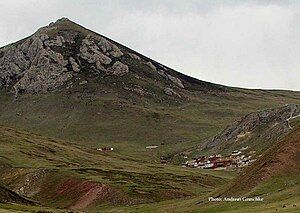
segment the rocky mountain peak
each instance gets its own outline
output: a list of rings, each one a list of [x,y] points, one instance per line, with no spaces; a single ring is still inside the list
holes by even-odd
[[[148,94],[155,95],[153,91],[148,91],[141,81],[152,83],[147,87],[154,87],[162,91],[168,96],[181,97],[180,92],[193,85],[209,87],[217,87],[216,85],[202,82],[179,73],[164,66],[134,51],[103,36],[89,30],[73,22],[66,18],[61,18],[55,22],[41,28],[31,36],[15,43],[6,46],[0,49],[0,89],[9,89],[14,92],[15,96],[19,96],[22,93],[37,93],[50,91],[61,87],[82,73],[87,73],[94,76],[114,76],[120,78],[126,75],[130,79],[139,79],[140,84],[133,85],[124,81],[124,87],[132,91],[140,91],[139,94]]]

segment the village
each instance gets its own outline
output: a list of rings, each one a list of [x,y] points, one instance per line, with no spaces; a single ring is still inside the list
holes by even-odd
[[[200,156],[187,161],[182,164],[182,167],[196,168],[207,169],[214,169],[218,170],[225,169],[230,169],[239,168],[251,165],[256,159],[254,158],[256,151],[252,150],[253,151],[247,151],[249,150],[249,146],[244,146],[238,150],[234,150],[231,154],[223,156],[221,155],[223,154],[219,154],[208,156]],[[109,152],[114,151],[114,148],[110,147],[101,147],[103,148],[99,148],[96,150],[103,152]],[[146,149],[151,150],[156,149],[159,147],[155,145],[150,145],[152,146],[147,146]],[[165,165],[169,162],[161,156],[160,163]],[[185,156],[184,158],[186,159],[189,157]]]
[[[230,169],[248,166],[256,160],[253,156],[255,155],[255,151],[251,151],[246,154],[246,152],[244,152],[250,148],[247,146],[245,146],[240,149],[241,150],[237,150],[233,151],[230,155],[223,156],[220,154],[208,156],[201,156],[185,162],[182,166],[185,167],[197,168],[206,169]]]

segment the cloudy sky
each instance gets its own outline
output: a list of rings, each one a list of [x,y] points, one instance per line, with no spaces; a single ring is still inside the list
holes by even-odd
[[[15,41],[31,34],[39,28],[62,17],[66,17],[92,30],[109,37],[147,56],[188,75],[204,80],[227,85],[251,88],[263,88],[300,90],[300,1],[278,0],[240,0],[214,1],[206,0],[58,0],[0,0],[0,47]]]

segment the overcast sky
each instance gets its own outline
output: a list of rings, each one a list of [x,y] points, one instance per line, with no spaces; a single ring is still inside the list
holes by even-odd
[[[220,1],[214,0],[97,0],[0,0],[0,46],[16,41],[31,34],[39,28],[62,17],[66,17],[92,30],[109,37],[147,56],[176,70],[199,79],[227,85],[251,88],[263,88],[300,90],[300,1],[276,0],[255,1],[237,0]]]

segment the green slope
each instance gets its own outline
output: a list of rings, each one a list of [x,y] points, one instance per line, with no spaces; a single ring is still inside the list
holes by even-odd
[[[217,96],[209,94],[194,97],[192,101],[170,105],[166,103],[153,103],[151,99],[147,102],[135,102],[131,99],[127,100],[123,96],[119,97],[115,92],[101,96],[94,94],[88,94],[85,90],[78,93],[71,93],[63,92],[40,95],[24,95],[16,101],[10,96],[2,93],[0,97],[0,124],[10,126],[51,137],[59,138],[94,149],[101,146],[113,146],[117,153],[149,161],[157,161],[162,156],[170,156],[201,144],[239,117],[253,111],[283,105],[287,103],[300,103],[299,93],[281,92],[247,91],[249,93],[239,92],[232,92],[225,96]],[[144,148],[149,145],[159,145],[158,149],[150,152]]]
[[[177,198],[194,196],[212,191],[228,182],[235,174],[233,173],[190,170],[185,168],[169,165],[151,164],[127,158],[114,152],[108,153],[102,153],[98,151],[64,141],[45,137],[1,126],[0,129],[0,157],[5,156],[6,161],[1,163],[0,183],[21,195],[26,196],[41,203],[45,206],[76,209],[87,208],[92,210],[96,208],[103,208],[107,205],[111,205],[115,206],[122,205],[157,202]],[[80,201],[86,199],[87,194],[93,193],[95,189],[100,189],[95,199],[89,198],[86,202]],[[102,195],[101,189],[106,191]]]

